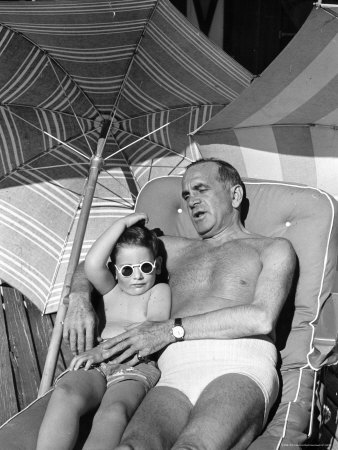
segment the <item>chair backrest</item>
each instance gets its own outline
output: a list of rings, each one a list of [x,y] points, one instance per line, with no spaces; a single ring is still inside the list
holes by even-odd
[[[280,317],[277,332],[277,346],[281,352],[282,368],[286,370],[299,367],[311,367],[316,368],[322,363],[314,348],[315,330],[321,308],[329,296],[333,285],[337,262],[338,240],[338,211],[337,202],[328,194],[315,188],[277,182],[244,180],[246,188],[245,225],[248,230],[269,237],[283,237],[289,239],[295,248],[299,261],[299,266],[295,284]],[[181,197],[181,177],[165,177],[152,180],[140,191],[135,210],[147,212],[149,219],[149,228],[159,228],[167,235],[190,237],[199,237],[191,223],[184,203]]]

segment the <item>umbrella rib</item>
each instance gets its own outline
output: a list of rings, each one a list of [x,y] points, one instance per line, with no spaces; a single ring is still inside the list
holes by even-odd
[[[66,111],[53,110],[48,108],[33,106],[35,105],[29,105],[13,102],[14,103],[10,103],[4,102],[6,103],[0,103],[0,106],[3,106],[8,109],[9,108],[14,107],[31,109],[50,113],[57,114],[61,116],[65,116],[74,117],[74,114],[71,113]],[[87,117],[79,116],[78,115],[79,118],[93,123],[97,122],[97,118],[93,119]],[[99,124],[96,128],[97,129],[101,128]]]
[[[103,172],[104,172],[112,178],[119,184],[123,187],[124,187],[122,183],[108,171],[107,170],[103,168],[102,171]],[[111,189],[106,186],[105,187],[102,183],[98,182],[99,185],[104,188],[109,192],[113,194],[118,196],[120,198],[124,200],[123,197],[120,196],[115,192]],[[136,199],[136,196],[131,192],[130,191],[131,196],[135,199]]]
[[[183,158],[190,162],[194,162],[191,159],[174,150],[163,145],[157,142],[152,142],[154,141],[147,140],[149,143],[157,146],[174,154],[177,156],[183,156]],[[138,139],[132,143],[127,145],[129,146],[134,144],[140,141],[141,140],[146,140],[147,135],[143,137]],[[138,136],[134,134],[129,131],[125,130],[122,131],[131,136],[137,137]],[[119,152],[119,151],[123,151],[127,146],[125,147],[124,147],[120,150],[115,153],[115,154]],[[155,129],[154,133],[156,131]]]
[[[71,103],[58,75],[50,59],[49,58],[49,63],[53,71],[61,89],[64,94],[65,97],[68,104],[72,111],[78,125],[85,140],[92,155],[93,157],[94,153],[94,152],[86,135],[78,117],[73,107],[72,103]]]
[[[40,166],[36,168],[30,167],[25,167],[23,170],[22,168],[18,170],[33,171],[38,171],[47,169],[51,169],[64,167],[77,166],[85,165],[88,166],[88,162],[85,162],[81,163],[58,164],[47,166]]]
[[[204,107],[221,107],[223,108],[228,105],[217,103],[207,104],[203,103],[205,104],[194,105],[188,104],[185,106],[175,107],[164,109],[152,111],[144,112],[146,113],[135,116],[128,116],[128,118],[122,119],[115,122],[113,123],[119,124],[125,121],[141,119],[150,115],[157,114],[166,113],[168,112],[179,111],[183,109],[189,109],[189,113],[192,109],[200,109]],[[180,115],[180,117],[178,119],[182,117]]]
[[[313,127],[330,128],[338,131],[338,125],[330,125],[315,123],[282,123],[278,124],[274,123],[275,124],[262,124],[256,125],[240,126],[236,126],[219,129],[206,130],[199,131],[198,134],[202,135],[206,135],[215,133],[220,132],[236,130],[247,129],[267,127],[277,128],[278,127],[308,127],[310,128]],[[193,133],[190,134],[193,135]]]
[[[29,125],[38,130],[44,134],[55,140],[60,144],[68,148],[74,152],[79,154],[86,159],[88,160],[92,159],[88,157],[88,156],[81,152],[77,150],[73,147],[54,136],[44,130],[43,130],[30,122],[20,116],[12,111],[9,110],[8,107],[4,107],[9,113],[9,114],[13,115]]]
[[[148,26],[154,15],[159,4],[159,0],[157,0],[155,5],[153,9],[146,22],[139,39],[135,47],[133,54],[130,59],[128,66],[126,70],[124,78],[122,82],[114,103],[111,114],[110,113],[111,122],[114,120],[121,97],[130,72],[133,64],[138,53],[139,48],[144,37]]]
[[[190,111],[186,112],[180,116],[162,125],[154,130],[139,138],[133,142],[126,145],[104,159],[107,160],[126,149],[127,148],[146,138],[160,130],[181,119],[192,112],[189,110]],[[174,150],[170,149],[167,147],[161,145],[154,142],[151,143],[155,144],[161,146],[161,147],[170,151],[177,155],[181,156],[183,156]],[[125,130],[122,130],[129,134],[135,136],[134,134]],[[192,110],[195,109],[199,109],[199,107],[193,107]],[[185,158],[191,162],[193,161],[188,158]]]
[[[133,54],[131,57],[122,82],[120,87],[110,114],[110,121],[108,131],[104,138],[103,147],[104,147],[108,138],[117,110],[122,94],[130,72],[133,64],[138,53],[139,48],[143,39],[147,28],[158,6],[159,0],[157,1],[153,9],[146,22],[141,34],[138,42],[135,47]]]

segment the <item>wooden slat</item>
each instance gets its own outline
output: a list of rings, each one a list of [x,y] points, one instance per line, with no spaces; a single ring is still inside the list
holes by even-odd
[[[18,408],[11,364],[10,353],[8,340],[7,329],[3,307],[3,298],[1,294],[0,309],[0,381],[1,385],[0,394],[0,423],[4,422],[18,411]]]
[[[36,306],[30,301],[26,300],[28,318],[32,334],[33,343],[36,351],[38,367],[39,368],[40,378],[44,366],[49,345],[50,339],[52,333],[55,315],[47,315],[43,316]],[[63,344],[57,363],[55,374],[56,377],[66,369],[72,357],[69,349]]]
[[[19,292],[11,288],[3,287],[9,343],[11,350],[10,356],[15,380],[18,404],[20,410],[36,398],[38,390],[40,377],[39,371],[36,359],[36,355],[32,340],[25,307],[22,296]]]

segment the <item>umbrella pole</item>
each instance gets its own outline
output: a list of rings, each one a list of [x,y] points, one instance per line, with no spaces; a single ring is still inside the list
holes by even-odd
[[[80,215],[68,266],[62,293],[61,296],[61,301],[58,309],[46,359],[39,389],[38,393],[38,397],[43,395],[51,388],[63,333],[63,323],[66,316],[68,305],[68,297],[70,290],[72,278],[80,257],[83,242],[88,219],[94,194],[96,184],[98,176],[103,164],[102,152],[105,144],[105,138],[100,137],[98,144],[96,155],[92,159],[86,188]]]

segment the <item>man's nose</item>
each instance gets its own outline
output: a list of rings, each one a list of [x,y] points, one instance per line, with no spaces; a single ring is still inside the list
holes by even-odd
[[[200,198],[197,196],[190,196],[189,199],[189,207],[191,208],[195,206],[195,205],[200,203]]]

